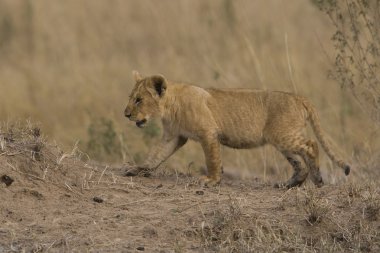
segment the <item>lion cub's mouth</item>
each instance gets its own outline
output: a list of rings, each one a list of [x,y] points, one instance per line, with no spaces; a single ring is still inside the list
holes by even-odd
[[[136,124],[137,127],[142,128],[144,127],[147,121],[146,119],[142,119],[144,120],[137,121]]]

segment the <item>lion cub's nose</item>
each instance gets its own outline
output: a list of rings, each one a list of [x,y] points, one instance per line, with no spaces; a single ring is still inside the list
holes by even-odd
[[[131,113],[129,111],[125,110],[125,117],[130,118],[131,117]]]

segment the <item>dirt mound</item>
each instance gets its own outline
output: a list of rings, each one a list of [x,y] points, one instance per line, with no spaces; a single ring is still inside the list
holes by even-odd
[[[181,174],[156,174],[148,178],[132,178],[120,176],[118,169],[97,165],[75,148],[69,152],[64,152],[44,138],[36,126],[23,126],[1,127],[0,135],[0,252],[142,252],[313,252],[380,252],[380,201],[378,184],[326,186],[319,189],[306,187],[288,190],[275,188],[258,180],[245,181],[234,178],[224,180],[219,188],[202,188],[193,176]]]

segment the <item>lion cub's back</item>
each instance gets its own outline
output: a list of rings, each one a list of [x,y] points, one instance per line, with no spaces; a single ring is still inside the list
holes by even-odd
[[[267,116],[267,108],[268,92],[259,90],[235,89],[208,89],[208,91],[211,96],[208,101],[208,105],[219,128],[221,137],[225,141],[225,145],[238,148],[252,147],[261,144],[262,140],[263,128],[265,127]]]

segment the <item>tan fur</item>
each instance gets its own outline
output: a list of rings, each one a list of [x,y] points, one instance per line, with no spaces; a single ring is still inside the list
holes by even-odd
[[[335,156],[323,135],[315,108],[304,98],[290,93],[243,89],[204,89],[196,86],[168,81],[165,77],[158,75],[144,78],[137,72],[133,72],[136,84],[130,95],[130,100],[125,111],[125,115],[136,123],[139,127],[143,127],[148,120],[156,116],[162,119],[164,133],[160,144],[152,150],[147,159],[142,165],[134,167],[128,171],[126,175],[133,175],[155,169],[178,149],[186,143],[187,139],[192,139],[201,143],[205,155],[208,171],[208,175],[204,179],[206,183],[213,185],[218,184],[221,180],[222,163],[220,153],[220,145],[224,145],[234,148],[252,148],[269,143],[276,147],[288,159],[295,171],[291,179],[287,181],[286,186],[291,187],[301,185],[310,172],[312,181],[320,187],[323,183],[319,170],[319,154],[317,142],[307,139],[302,134],[307,121],[310,122],[317,138],[328,155],[338,166],[345,169],[347,175],[349,171],[349,166]]]

